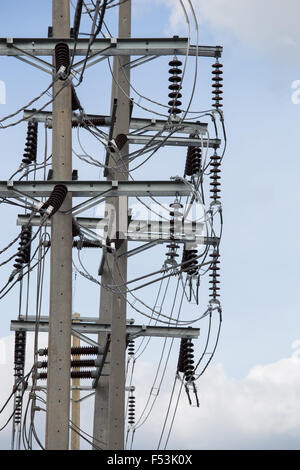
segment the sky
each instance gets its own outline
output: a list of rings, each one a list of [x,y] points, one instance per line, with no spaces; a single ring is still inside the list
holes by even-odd
[[[223,317],[221,337],[215,357],[198,384],[200,409],[189,408],[184,392],[181,397],[168,448],[216,449],[299,449],[300,426],[299,375],[300,349],[298,278],[300,225],[296,214],[299,203],[299,141],[300,104],[296,104],[293,83],[300,79],[300,69],[297,61],[300,45],[298,22],[300,6],[295,0],[260,2],[256,0],[193,0],[199,26],[199,44],[224,46],[224,112],[228,137],[228,148],[223,162],[222,185],[222,200],[224,215],[224,230],[221,247],[222,263],[222,297]],[[184,37],[188,34],[185,19],[179,0],[133,0],[133,18],[132,35],[136,37],[169,37],[176,34]],[[4,116],[22,106],[50,83],[48,75],[14,59],[0,57],[0,79],[6,84],[6,104],[0,104],[0,115]],[[19,1],[19,15],[15,16],[13,5],[5,2],[0,20],[1,37],[44,37],[51,22],[51,2],[31,0],[25,4]],[[108,86],[109,72],[102,63],[87,71],[84,83],[77,92],[88,113],[108,113],[110,90]],[[12,363],[12,338],[9,331],[10,320],[17,317],[18,293],[17,289],[2,300],[0,331],[2,353],[0,399],[2,404],[9,392]],[[169,395],[178,353],[175,346],[167,371],[166,385],[162,388],[151,418],[136,435],[135,448],[156,448]],[[137,89],[153,99],[165,102],[167,94],[167,59],[160,59],[134,70],[132,79]],[[22,124],[0,133],[3,161],[0,179],[7,179],[19,164],[24,145],[26,126]],[[159,151],[155,159],[136,174],[137,178],[159,179],[180,174],[186,158],[181,149]],[[158,363],[151,347],[136,367],[137,409],[141,411]],[[97,315],[99,303],[98,287],[77,279],[74,294],[74,311]],[[206,109],[210,100],[210,60],[199,60],[199,76],[193,110]],[[18,234],[15,224],[17,210],[1,205],[2,217],[5,222],[1,237],[1,247]],[[76,161],[80,178],[91,179],[102,175]],[[149,270],[156,265],[165,250],[156,249],[156,256],[143,258]],[[83,408],[82,424],[89,430],[91,403],[87,401]],[[83,258],[95,274],[100,261],[88,252]],[[103,156],[103,149],[82,135],[83,142],[91,151]],[[9,448],[9,430],[0,434],[0,449]],[[130,265],[130,274],[140,273],[141,257]],[[4,285],[11,268],[3,266],[0,279]],[[190,10],[184,1],[191,20],[192,38],[195,43],[195,31]],[[44,142],[42,127],[39,147],[42,154]],[[190,89],[191,75],[186,78],[186,90]],[[42,305],[47,309],[47,287]],[[134,115],[144,116],[136,105]],[[28,368],[33,350],[28,348]],[[149,290],[144,297],[150,299],[154,291]],[[161,343],[155,343],[154,349],[161,348]],[[196,311],[193,305],[186,313]]]

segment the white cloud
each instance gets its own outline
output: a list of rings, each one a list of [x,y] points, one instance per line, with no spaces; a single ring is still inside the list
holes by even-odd
[[[186,396],[183,391],[168,448],[179,449],[300,449],[300,360],[298,356],[299,351],[295,351],[292,357],[283,359],[271,364],[254,366],[245,378],[237,380],[227,376],[221,364],[211,366],[198,384],[200,409],[192,408],[188,405]],[[136,434],[133,448],[146,449],[156,449],[172,387],[175,364],[170,364],[165,382],[149,420]],[[137,418],[147,398],[155,372],[155,363],[137,361],[134,383],[136,387]],[[0,406],[4,403],[11,390],[12,385],[13,355],[13,335],[2,339],[2,344],[6,344],[6,365],[0,365]],[[92,432],[92,410],[93,398],[83,403],[81,426],[87,432]],[[5,433],[0,433],[0,448],[9,449],[11,429],[10,425]],[[31,366],[33,348],[29,343],[27,371]],[[5,414],[0,415],[0,426],[4,423],[11,411],[10,407]],[[42,437],[44,425],[38,425],[39,433]],[[44,334],[40,345],[45,347],[46,339]],[[87,443],[82,443],[84,449]]]
[[[300,44],[300,31],[299,24],[300,4],[298,0],[287,0],[284,2],[281,0],[222,0],[193,0],[193,4],[200,24],[207,24],[219,39],[224,39],[224,33],[229,33],[239,40],[251,47],[254,46],[265,52],[285,51],[289,55],[294,54]],[[179,0],[167,0],[167,2],[172,10],[170,18],[170,26],[174,30],[185,24],[185,20],[182,8]],[[184,0],[185,5],[188,9],[188,1]],[[201,25],[200,27],[200,38],[201,36]],[[162,0],[164,4],[166,0]]]
[[[10,335],[0,339],[0,407],[1,408],[11,393],[14,381],[13,371],[14,363],[14,335]],[[25,373],[29,372],[33,363],[33,350],[34,352],[33,343],[33,333],[29,333],[27,336],[26,349],[26,362]],[[9,449],[11,442],[11,431],[12,427],[10,422],[7,427],[0,434],[0,449]],[[3,426],[6,421],[11,415],[13,407],[13,400],[12,398],[8,405],[0,416],[0,427]],[[39,335],[39,349],[47,346],[47,333],[43,333]],[[28,394],[26,392],[25,401],[27,403]]]
[[[244,379],[236,380],[227,376],[221,364],[212,366],[198,384],[200,403],[199,410],[189,407],[184,392],[181,399],[178,413],[168,448],[181,449],[300,449],[300,376],[299,372],[300,360],[296,357],[283,359],[273,364],[253,367]],[[157,444],[164,416],[163,411],[167,405],[169,395],[165,392],[159,397],[160,405],[154,412],[151,422],[145,429],[147,439],[137,439],[139,446],[148,441]]]

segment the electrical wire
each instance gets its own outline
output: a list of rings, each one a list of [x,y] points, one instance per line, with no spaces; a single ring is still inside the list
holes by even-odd
[[[220,316],[219,328],[213,351],[209,360],[198,374],[197,379],[202,375],[212,359],[218,343],[221,325],[221,312],[218,306],[210,307],[199,317],[190,321],[183,320],[179,320],[180,310],[177,319],[172,315],[165,315],[162,310],[167,294],[170,290],[170,281],[172,276],[178,276],[176,292],[173,299],[173,309],[178,297],[177,292],[180,285],[182,289],[182,295],[180,309],[184,298],[188,300],[186,292],[187,281],[192,282],[191,278],[187,277],[184,285],[181,273],[184,263],[178,264],[175,271],[170,268],[165,268],[130,281],[125,280],[122,277],[118,258],[113,255],[118,274],[119,285],[116,281],[111,271],[112,285],[105,285],[94,278],[83,265],[78,249],[78,259],[83,272],[73,263],[75,274],[79,273],[88,280],[104,287],[113,294],[119,294],[125,298],[129,306],[137,312],[146,316],[149,320],[149,324],[153,323],[161,322],[170,326],[182,324],[186,325],[194,323],[209,315],[209,326],[206,344],[195,370],[198,368],[206,354],[211,335],[211,330],[212,312],[218,309]],[[150,136],[148,143],[139,150],[131,153],[120,159],[120,154],[109,155],[116,165],[106,165],[87,153],[81,144],[79,133],[80,126],[78,124],[77,136],[83,155],[81,155],[73,151],[75,155],[86,163],[103,168],[112,169],[130,177],[134,181],[131,173],[138,169],[152,158],[163,146],[174,133],[178,131],[178,128],[168,128],[168,122],[170,125],[170,116],[167,115],[168,119],[166,128]],[[93,22],[90,35],[89,48],[86,55],[84,64],[78,84],[82,81],[85,70],[90,48],[96,37],[101,32],[102,24],[104,25],[104,15],[106,10],[125,3],[127,0],[116,2],[116,0],[104,0],[101,6],[100,1],[92,2],[94,10],[91,9],[83,2],[85,8]],[[39,244],[37,249],[31,259],[32,261],[38,250],[38,260],[35,266],[38,266],[37,273],[36,320],[35,343],[35,355],[37,350],[37,343],[41,311],[45,260],[45,256],[48,250],[42,248],[43,237],[50,236],[45,233],[42,235],[40,231],[39,234]],[[201,150],[204,156],[204,160],[203,171],[189,182],[183,179],[182,180],[191,190],[191,201],[202,201],[204,205],[204,198],[205,194],[203,184],[203,177],[209,166],[207,159],[210,138],[207,132],[208,139],[206,148],[203,144],[203,135],[200,136],[201,144]],[[36,441],[41,447],[39,439],[36,432],[34,423],[35,415],[35,400],[44,402],[34,391],[31,403],[29,435],[23,427],[22,432],[24,447],[32,448],[32,438],[34,437]],[[198,74],[198,39],[199,32],[198,23],[192,3],[188,0],[194,21],[197,36],[196,59],[194,78],[190,97],[186,108],[183,112],[183,116],[181,120],[186,119],[192,119],[188,115],[197,113],[189,110],[193,101]],[[134,291],[145,287],[156,282],[160,282],[158,293],[154,306],[150,306],[133,294]],[[221,209],[213,212],[213,210],[205,212],[204,221],[206,232],[215,235],[214,222],[215,215],[219,212],[221,225],[220,235],[222,235],[223,222]],[[91,123],[85,126],[86,130],[98,141],[107,148],[107,135]],[[212,262],[205,262],[208,255],[208,247],[205,247],[203,253],[196,257],[197,261],[197,266],[201,271],[201,276],[205,274],[212,264]],[[225,152],[227,141],[223,115],[220,111],[213,110],[209,113],[213,121],[216,136],[218,132],[215,115],[219,115],[225,141],[222,158]],[[191,23],[186,9],[182,0],[180,0],[186,22],[188,26],[188,47],[185,60],[184,73],[189,52],[191,33]],[[144,352],[149,343],[150,338],[142,350],[142,345],[145,337],[140,344],[137,352],[142,351],[133,359],[130,380],[130,384],[132,383],[136,361]],[[44,169],[44,180],[47,163],[46,156],[41,167],[36,165],[33,168],[27,169],[20,179],[28,176],[33,171],[35,176],[37,170]],[[89,440],[93,438],[71,422],[71,428],[94,447],[94,443]],[[176,377],[159,444],[159,448],[166,427],[169,416],[176,383]],[[165,447],[167,446],[173,425],[183,384],[181,381],[181,385],[169,431],[167,437]],[[134,283],[154,275],[159,274],[157,278],[145,284],[130,288],[130,283]],[[147,153],[151,153],[147,157],[134,168],[128,169],[127,165]],[[141,99],[148,100],[154,104],[167,108],[169,107],[142,95],[132,85],[131,89],[139,95]],[[139,425],[141,421],[141,416],[137,424],[131,429],[132,435],[131,448],[132,446],[135,432],[143,423]],[[157,304],[162,288],[163,282],[166,283],[162,301],[159,309]],[[136,302],[140,303],[145,308],[151,312],[148,314],[134,307]],[[162,142],[152,147],[152,143],[155,142],[155,137],[163,135]],[[172,340],[163,373],[163,377],[167,366],[173,342]],[[0,252],[0,254],[8,249],[18,240],[19,236]],[[191,294],[196,300],[196,294],[191,283]],[[162,356],[155,377],[157,380],[159,369],[161,367]],[[5,120],[17,114],[16,113],[0,120],[0,123]],[[152,110],[148,108],[148,112],[165,116]],[[151,199],[163,207],[165,207],[156,200],[150,195]],[[143,205],[149,208],[145,202],[137,198]],[[122,92],[118,82],[113,76],[113,79]],[[76,41],[73,50],[73,59],[75,55]],[[16,282],[23,279],[23,273],[19,277]],[[133,297],[133,301],[128,300],[127,296]],[[158,214],[161,221],[164,217],[160,214]],[[22,121],[19,121],[6,127],[17,124]],[[136,103],[140,108],[144,109],[144,107]],[[165,211],[171,213],[168,209],[164,208]],[[205,115],[203,110],[201,116]],[[166,351],[164,345],[163,353]],[[19,169],[16,173],[24,169]],[[29,270],[24,275],[29,274]],[[107,263],[109,270],[110,265]],[[166,135],[162,134],[166,131]],[[165,220],[169,220],[167,216]],[[108,61],[111,70],[109,59]],[[30,265],[30,270],[33,269]]]
[[[164,352],[167,342],[167,337],[164,341],[164,346],[161,355],[158,367],[156,373],[155,377],[148,399],[144,408],[139,418],[133,428],[134,432],[132,436],[131,446],[132,446],[136,430],[143,426],[148,419],[152,411],[162,385],[166,372],[174,342],[174,338],[172,338],[170,344],[162,374],[159,384],[157,393],[155,397],[145,418],[142,420],[143,415],[144,415],[150,401],[152,391],[156,382]],[[177,320],[179,323],[179,320],[182,308],[184,296],[184,290],[183,292],[180,301],[177,314]],[[172,308],[171,313],[172,314],[174,308],[177,295],[175,295]],[[178,292],[179,285],[179,280],[177,286],[177,290]]]

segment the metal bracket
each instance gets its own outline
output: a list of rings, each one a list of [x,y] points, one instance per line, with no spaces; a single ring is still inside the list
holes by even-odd
[[[117,108],[118,104],[118,100],[115,98],[113,102],[112,110],[111,115],[112,113],[110,126],[109,133],[109,140],[110,142],[113,137],[114,129],[116,118]],[[104,178],[108,176],[108,169],[109,163],[110,153],[107,148],[105,162],[104,174]]]
[[[107,355],[109,350],[111,338],[110,339],[110,334],[108,334],[106,339],[106,343],[104,349],[103,356],[101,357],[101,361],[100,366],[96,368],[96,375],[93,381],[92,385],[93,389],[96,389],[98,385],[99,380],[101,376],[106,360]]]
[[[25,200],[17,196],[5,196],[7,197],[11,197],[20,201],[24,204],[29,208],[33,208],[37,210],[41,210],[40,209],[43,205],[43,203],[29,195],[15,188],[14,181],[8,179],[7,184],[7,189],[12,192],[21,195]],[[27,199],[33,203],[33,206],[27,203]]]

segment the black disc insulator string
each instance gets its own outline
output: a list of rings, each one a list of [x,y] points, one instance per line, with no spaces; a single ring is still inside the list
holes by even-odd
[[[74,378],[83,379],[90,379],[94,378],[94,374],[93,371],[71,371],[70,373],[70,377],[76,379]],[[37,374],[37,379],[39,379],[43,380],[47,379],[47,372],[42,372]]]
[[[22,162],[25,164],[23,165],[28,165],[36,162],[37,156],[38,133],[38,123],[36,122],[30,122],[29,120],[27,127],[27,133],[25,145]]]
[[[107,122],[107,118],[103,117],[104,118],[100,117],[101,118],[97,118],[83,119],[83,120],[79,122],[78,120],[72,120],[72,128],[80,126],[81,127],[88,127],[92,125],[97,127],[107,125],[108,121]]]
[[[15,377],[18,379],[22,377],[23,377],[24,373],[25,362],[26,340],[26,331],[16,331],[15,334],[15,342],[14,361]]]
[[[55,47],[55,60],[56,72],[58,72],[61,67],[65,67],[65,74],[60,77],[60,79],[65,80],[68,76],[69,69],[70,65],[70,53],[69,46],[65,43],[57,43]]]
[[[179,249],[179,245],[174,242],[169,243],[171,244],[166,245],[168,249],[168,252],[166,252],[166,256],[168,257],[166,262],[170,264],[172,264],[169,262],[173,262],[179,255],[176,251]]]
[[[74,360],[71,360],[71,367],[73,368],[77,368],[84,367],[82,368],[91,367],[95,367],[96,365],[96,360],[94,359],[78,359]],[[38,363],[38,368],[41,369],[47,369],[48,367],[48,361],[43,361]]]
[[[19,270],[23,268],[24,266],[30,262],[31,249],[32,227],[32,226],[28,225],[30,226],[22,226],[17,256],[16,256],[14,265],[14,269],[15,268]]]
[[[131,427],[132,426],[135,424],[135,396],[131,395],[128,398],[128,423]]]
[[[191,276],[196,275],[197,275],[199,271],[197,258],[198,254],[198,253],[197,249],[194,249],[188,250],[184,247],[182,257],[182,263],[183,265],[181,270]]]
[[[221,184],[220,179],[221,181],[221,157],[216,154],[215,154],[211,156],[210,163],[211,170],[210,171],[210,189],[211,199],[215,202],[219,200],[220,200]]]
[[[128,350],[128,355],[130,356],[134,356],[135,352],[135,341],[132,339],[130,339],[128,343],[127,352]]]
[[[183,63],[175,57],[173,60],[169,62],[170,69],[169,70],[170,77],[169,78],[170,85],[168,87],[170,91],[169,95],[170,101],[167,103],[170,107],[168,111],[170,115],[171,114],[176,115],[181,113],[183,111],[179,108],[183,103],[179,100],[182,96],[180,91],[182,87],[181,85],[182,77],[182,71],[180,67]]]
[[[170,209],[170,236],[171,242],[167,245],[168,251],[166,254],[167,258],[166,263],[169,264],[176,264],[175,257],[176,259],[179,255],[177,252],[179,246],[176,242],[176,235],[182,231],[182,216],[183,218],[182,211],[183,205],[178,202],[174,202],[169,205]]]
[[[26,345],[26,331],[15,331],[15,339],[14,362],[14,370],[15,382],[21,381],[24,376],[25,361]],[[17,387],[17,392],[15,396],[15,400],[14,417],[13,419],[14,425],[18,425],[21,423],[22,413],[23,395],[22,391],[24,386],[22,383],[21,388]]]
[[[184,350],[186,339],[187,338],[181,338],[180,347],[178,362],[177,367],[177,372],[185,373],[184,372]]]
[[[83,346],[81,347],[72,347],[71,350],[71,354],[74,355],[78,356],[79,355],[98,355],[100,351],[100,349],[96,346]],[[48,348],[44,348],[46,349],[40,349],[38,352],[39,356],[47,356],[48,354]]]
[[[186,162],[185,169],[185,176],[192,176],[200,173],[201,169],[202,159],[202,155],[201,148],[199,147],[189,146],[187,152]]]
[[[102,247],[102,243],[101,241],[93,240],[87,240],[83,239],[85,240],[74,240],[73,243],[73,248],[79,248],[77,249],[86,248],[100,248]]]
[[[194,349],[192,340],[188,337],[183,343],[183,361],[184,377],[186,382],[192,382],[195,380],[194,373]]]
[[[15,398],[15,404],[14,421],[14,425],[18,425],[21,423],[22,415],[22,405],[23,399],[22,395],[17,395]]]
[[[62,184],[58,184],[56,185],[55,185],[53,190],[49,198],[43,205],[41,209],[44,210],[49,209],[47,208],[52,207],[51,216],[57,212],[63,203],[68,192],[68,190],[66,186]]]
[[[220,269],[219,264],[220,264],[219,257],[219,253],[218,251],[215,251],[209,255],[212,259],[210,267],[210,272],[209,277],[210,275],[210,285],[211,287],[209,288],[210,292],[210,296],[212,300],[217,300],[220,295],[219,290],[220,292],[220,282],[219,277],[220,279],[220,272],[219,274]]]
[[[223,65],[221,64],[217,61],[212,66],[213,70],[212,71],[213,78],[212,76],[213,85],[212,83],[213,90],[212,92],[214,96],[213,96],[212,100],[213,102],[213,106],[216,110],[223,107],[223,102],[222,104],[223,98],[222,96],[223,92],[223,70],[222,72]]]

